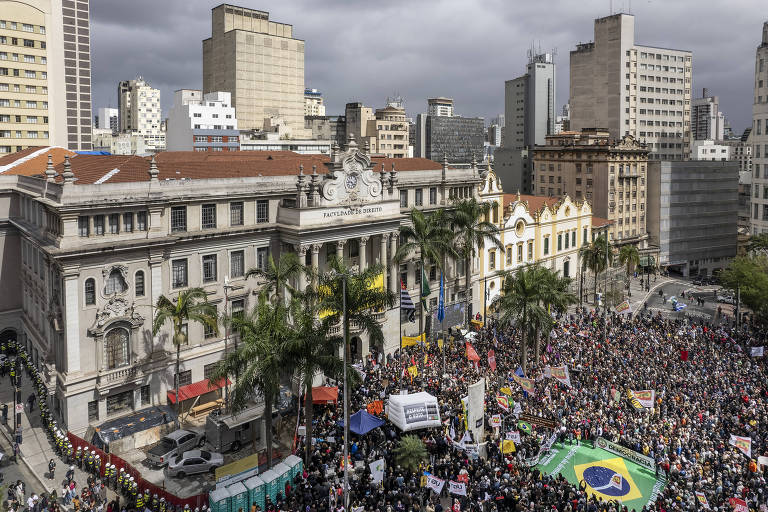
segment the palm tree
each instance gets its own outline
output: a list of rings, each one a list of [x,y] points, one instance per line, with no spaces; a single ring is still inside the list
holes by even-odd
[[[337,377],[341,374],[343,364],[338,351],[342,341],[341,337],[331,335],[330,331],[333,324],[331,317],[319,319],[318,297],[315,289],[309,286],[291,301],[291,323],[287,339],[287,358],[290,366],[300,376],[305,393],[305,420],[306,428],[305,463],[309,464],[311,448],[313,413],[313,401],[312,392],[314,376],[320,373]]]
[[[593,243],[583,244],[578,253],[581,264],[580,267],[579,302],[579,307],[581,308],[583,300],[584,274],[588,269],[593,269],[594,265],[595,247]]]
[[[235,374],[239,376],[230,395],[231,411],[237,412],[245,408],[251,399],[256,398],[258,392],[263,396],[265,407],[264,414],[267,436],[267,463],[270,468],[272,463],[273,439],[272,410],[279,392],[281,377],[289,371],[287,353],[287,344],[290,334],[288,326],[289,318],[289,307],[281,301],[270,302],[267,297],[267,290],[262,290],[258,297],[258,303],[250,313],[232,315],[228,320],[239,334],[241,343],[218,364],[210,379],[215,382]]]
[[[758,251],[768,252],[768,233],[762,233],[762,234],[750,236],[747,245],[747,251],[750,252],[760,252]]]
[[[500,313],[499,321],[502,326],[515,326],[521,331],[520,354],[520,364],[525,374],[527,367],[528,344],[537,329],[544,329],[551,324],[551,319],[546,310],[541,304],[541,286],[539,282],[540,272],[538,265],[528,265],[517,269],[516,273],[505,273],[502,287],[502,293],[494,299]]]
[[[419,284],[419,293],[421,296],[422,286],[422,276],[426,263],[432,263],[443,269],[443,254],[456,254],[452,243],[453,235],[443,209],[427,214],[420,210],[413,208],[410,212],[410,223],[400,226],[401,243],[394,255],[394,262],[400,263],[418,252],[420,271],[416,279]],[[419,335],[424,331],[424,310],[423,305],[420,309]]]
[[[544,267],[537,267],[536,269],[539,286],[539,298],[541,303],[548,315],[548,322],[543,325],[540,333],[538,327],[537,328],[535,340],[535,359],[538,363],[541,353],[541,341],[540,334],[545,338],[550,334],[554,323],[551,318],[551,312],[564,313],[570,305],[576,303],[576,297],[570,292],[569,288],[571,281],[569,278],[559,275],[559,273]]]
[[[467,307],[467,314],[470,315],[471,293],[471,262],[476,253],[476,247],[483,247],[488,240],[500,250],[504,249],[499,237],[499,228],[492,222],[488,220],[491,210],[497,206],[495,203],[479,202],[474,198],[457,201],[451,215],[451,224],[455,234],[455,239],[459,254],[464,259],[465,273],[465,283]]]
[[[262,268],[252,268],[247,271],[246,277],[259,277],[266,281],[263,288],[266,291],[268,298],[276,297],[278,301],[283,299],[282,291],[285,287],[292,293],[296,290],[289,284],[291,280],[299,276],[305,270],[296,253],[290,252],[282,252],[277,263],[270,253],[266,267]]]
[[[179,387],[180,353],[180,348],[187,340],[187,334],[184,327],[190,321],[196,322],[217,333],[218,329],[218,322],[215,305],[208,303],[206,292],[201,288],[190,288],[179,292],[175,303],[163,294],[159,297],[155,306],[156,310],[153,322],[153,336],[156,336],[162,327],[167,321],[171,321],[173,328],[173,334],[172,341],[176,348],[175,379],[175,391],[177,414],[177,423],[180,412]]]
[[[421,439],[414,435],[406,435],[401,440],[395,450],[395,459],[397,464],[411,472],[416,472],[419,468],[421,463],[427,459],[427,454],[425,446]]]
[[[619,253],[619,262],[622,264],[626,264],[627,276],[627,284],[628,292],[631,297],[631,292],[629,292],[630,279],[631,267],[639,265],[639,253],[635,244],[628,244],[621,247]]]
[[[585,265],[592,271],[594,278],[594,297],[597,297],[597,285],[600,272],[606,271],[613,258],[613,254],[609,244],[605,235],[601,235],[585,248],[583,246],[579,253],[582,260],[582,269]]]

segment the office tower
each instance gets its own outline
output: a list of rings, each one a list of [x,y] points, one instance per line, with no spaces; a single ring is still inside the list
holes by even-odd
[[[570,54],[570,128],[577,131],[587,128],[606,128],[614,139],[629,134],[646,142],[651,150],[650,159],[688,159],[691,138],[690,117],[692,55],[690,51],[651,47],[636,44],[634,37],[634,15],[616,14],[594,20],[594,42],[579,44]]]
[[[322,94],[318,89],[305,89],[304,96],[305,101],[304,116],[325,116],[326,111]]]
[[[768,233],[768,22],[764,22],[761,42],[756,51],[753,108],[753,124],[751,132],[752,144],[752,168],[753,172],[752,189],[758,191],[759,198],[752,194],[752,235]]]
[[[125,81],[120,83],[118,90],[121,91],[119,116],[121,132],[132,132],[143,136],[148,150],[153,151],[160,151],[165,149],[165,133],[161,126],[162,122],[162,114],[159,89],[152,88],[141,76],[135,80]]]
[[[55,145],[75,150],[91,150],[91,111],[89,2],[64,0],[0,0],[0,57],[0,153],[16,152],[31,146]]]
[[[166,137],[166,151],[234,151],[239,149],[239,134],[235,110],[231,104],[231,96],[229,92],[216,92],[203,95],[200,90],[184,89],[175,91],[173,107],[169,110]]]
[[[719,98],[716,96],[710,96],[707,88],[703,88],[702,98],[697,98],[692,101],[691,110],[691,137],[693,141],[700,140],[723,140],[725,131],[725,121],[723,113],[719,109]]]
[[[508,190],[535,193],[529,161],[530,150],[536,145],[545,145],[547,136],[555,132],[555,99],[556,73],[552,54],[529,51],[526,73],[519,77],[505,82],[505,126],[502,132],[502,147],[495,152],[496,171]]]
[[[119,112],[117,108],[108,108],[102,107],[97,110],[94,125],[96,129],[108,129],[112,131],[112,133],[117,133],[119,129],[118,118],[119,120]]]
[[[437,97],[427,99],[428,105],[427,115],[436,116],[444,116],[449,117],[453,116],[454,108],[454,104],[453,99],[444,97]]]
[[[203,41],[203,93],[225,91],[232,93],[232,104],[236,108],[241,128],[261,130],[277,122],[265,123],[268,118],[278,119],[289,128],[294,136],[312,135],[304,127],[305,92],[304,83],[304,41],[293,37],[293,26],[271,21],[267,12],[223,4],[212,9],[212,36]]]
[[[451,163],[469,163],[475,160],[482,160],[485,153],[484,143],[486,138],[486,132],[484,119],[480,117],[466,117],[455,115],[453,99],[439,97],[428,99],[428,108],[427,113],[418,114],[415,124],[414,143],[414,156],[440,162],[446,159]]]

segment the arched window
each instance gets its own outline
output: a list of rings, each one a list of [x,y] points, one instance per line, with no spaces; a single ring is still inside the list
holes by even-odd
[[[114,328],[107,332],[105,339],[106,364],[108,369],[112,369],[129,364],[129,359],[128,355],[129,347],[129,336],[128,331],[124,328]]]
[[[138,297],[145,295],[145,291],[144,272],[139,270],[135,275],[135,295]]]
[[[85,281],[85,305],[94,305],[96,300],[95,285],[95,280],[92,278],[90,278]]]
[[[109,296],[116,293],[122,293],[127,289],[127,285],[119,269],[113,269],[110,273],[107,279],[105,289],[105,295]]]

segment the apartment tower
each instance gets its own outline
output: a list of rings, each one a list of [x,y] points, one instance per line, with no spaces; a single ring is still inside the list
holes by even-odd
[[[719,141],[725,139],[725,120],[724,115],[719,109],[719,98],[716,96],[710,96],[708,88],[703,88],[702,97],[693,99],[691,111],[691,137],[693,141],[700,140],[715,140]]]
[[[0,0],[0,153],[16,152],[31,146],[60,146],[75,150],[91,150],[91,106],[89,4],[88,0]]]
[[[768,233],[768,22],[764,22],[761,42],[756,51],[753,114],[753,124],[751,132],[752,146],[752,168],[753,172],[752,189],[758,195],[752,194],[752,235]]]
[[[579,44],[570,54],[570,88],[571,130],[579,131],[585,128],[606,128],[614,140],[626,135],[631,135],[646,143],[651,151],[649,158],[665,160],[686,159],[690,151],[691,130],[690,125],[692,61],[692,52],[638,45],[634,38],[634,16],[622,13],[596,19],[594,25],[594,42]]]
[[[203,93],[226,91],[232,93],[232,105],[236,108],[241,129],[263,129],[267,118],[278,118],[290,128],[296,137],[305,134],[304,121],[305,98],[304,77],[304,59],[305,41],[294,38],[292,25],[270,21],[268,12],[223,4],[212,9],[212,37],[203,40]]]

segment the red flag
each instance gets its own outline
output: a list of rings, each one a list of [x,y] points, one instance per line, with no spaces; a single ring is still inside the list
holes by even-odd
[[[415,360],[415,358],[412,354],[411,362],[412,366],[415,366],[417,364]]]
[[[480,360],[480,359],[476,351],[473,347],[468,341],[466,344],[466,354],[469,361],[473,361],[476,362]]]
[[[496,370],[496,366],[495,353],[493,349],[488,350],[488,363],[491,370],[495,372]]]
[[[729,498],[729,502],[735,512],[748,512],[748,508],[745,500],[737,498]]]
[[[688,361],[689,355],[689,351],[687,350],[681,350],[680,353],[680,357],[682,361]]]

